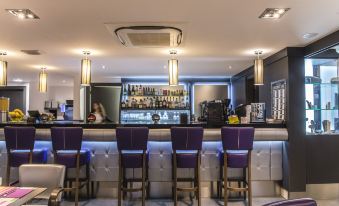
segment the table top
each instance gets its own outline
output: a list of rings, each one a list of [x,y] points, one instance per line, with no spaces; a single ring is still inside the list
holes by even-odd
[[[10,201],[16,200],[7,205],[10,206],[20,206],[28,202],[46,190],[46,188],[29,188],[33,190],[32,191],[26,195],[21,198],[9,198],[7,199],[11,199]],[[2,200],[6,200],[7,198],[0,198]],[[3,205],[6,205],[6,203],[3,203]],[[1,202],[0,200],[0,205],[2,205]]]

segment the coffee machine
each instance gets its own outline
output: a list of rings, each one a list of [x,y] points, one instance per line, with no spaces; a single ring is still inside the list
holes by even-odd
[[[208,102],[207,107],[207,123],[210,124],[224,124],[228,118],[228,117],[230,114],[231,109],[230,106],[230,99],[225,99],[223,100],[215,100]]]

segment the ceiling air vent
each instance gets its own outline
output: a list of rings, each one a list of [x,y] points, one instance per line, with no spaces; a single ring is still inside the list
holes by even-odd
[[[174,27],[160,26],[131,26],[127,27],[119,27],[114,31],[120,42],[124,45],[128,47],[175,47],[180,45],[182,41],[182,30]]]
[[[39,50],[22,50],[20,51],[28,55],[41,55],[42,52]]]

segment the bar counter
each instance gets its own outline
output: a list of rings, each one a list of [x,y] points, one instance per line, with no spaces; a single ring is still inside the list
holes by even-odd
[[[219,152],[222,147],[221,140],[221,132],[220,128],[223,126],[233,126],[242,127],[251,126],[255,127],[255,138],[254,147],[252,153],[252,179],[258,189],[254,189],[254,196],[268,196],[276,194],[276,182],[282,180],[282,164],[283,146],[284,142],[288,140],[288,133],[284,124],[250,124],[228,125],[216,125],[212,126],[204,124],[166,125],[127,125],[111,124],[107,123],[103,124],[89,124],[78,122],[56,122],[52,123],[35,124],[15,123],[0,124],[0,177],[5,177],[6,172],[6,149],[3,126],[32,126],[37,127],[35,149],[46,148],[49,152],[48,162],[53,163],[53,153],[51,152],[50,127],[57,126],[79,126],[84,128],[84,134],[82,147],[91,150],[91,165],[90,169],[91,181],[101,183],[97,188],[99,196],[106,196],[106,192],[116,188],[116,182],[118,178],[118,153],[115,134],[115,128],[119,126],[145,126],[150,127],[148,148],[149,154],[149,170],[151,185],[151,197],[161,198],[162,197],[171,197],[172,176],[171,174],[172,168],[170,127],[175,126],[200,126],[204,127],[204,135],[201,164],[201,177],[203,184],[203,196],[207,197],[211,195],[209,191],[214,189],[210,183],[215,182],[220,178],[219,170],[220,166],[219,161]],[[189,169],[182,169],[179,173],[180,176],[187,177],[193,175],[193,171]],[[242,170],[231,169],[230,176],[241,176]],[[136,176],[140,175],[140,170],[136,169],[128,172],[128,176]]]
[[[50,140],[50,132],[49,128],[54,127],[80,127],[84,128],[84,134],[83,141],[116,141],[115,130],[116,127],[136,127],[145,126],[150,129],[149,136],[149,141],[170,141],[170,127],[196,127],[200,126],[204,128],[204,141],[220,141],[220,127],[255,127],[255,141],[284,141],[288,140],[288,135],[286,127],[284,124],[268,124],[264,123],[240,124],[210,125],[203,123],[177,124],[128,124],[98,123],[85,123],[77,121],[54,121],[56,122],[51,122],[35,124],[19,123],[4,123],[0,124],[0,128],[7,126],[32,126],[37,128],[36,137],[37,140]],[[3,129],[0,129],[0,141],[4,140]]]

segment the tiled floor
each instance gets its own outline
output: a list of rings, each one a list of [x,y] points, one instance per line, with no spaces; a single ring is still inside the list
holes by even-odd
[[[80,206],[113,206],[117,205],[117,200],[115,199],[93,199],[93,200],[81,202]],[[156,200],[151,200],[146,202],[146,206],[171,206],[173,205],[173,201],[168,199],[161,199]],[[253,206],[261,206],[266,203],[283,199],[281,198],[253,198]],[[205,206],[223,206],[223,202],[218,200],[206,198],[205,197],[202,201],[202,205]],[[338,206],[339,204],[339,199],[337,200],[325,200],[317,201],[318,205],[319,206]],[[123,206],[138,206],[142,203],[138,200],[134,201],[132,201],[124,202]],[[190,206],[197,205],[197,201],[192,204],[189,200],[185,201],[180,201],[179,204],[181,206]],[[228,206],[244,206],[248,205],[243,202],[239,201],[235,202],[229,202]],[[75,204],[71,202],[66,202],[61,206],[71,206]]]

